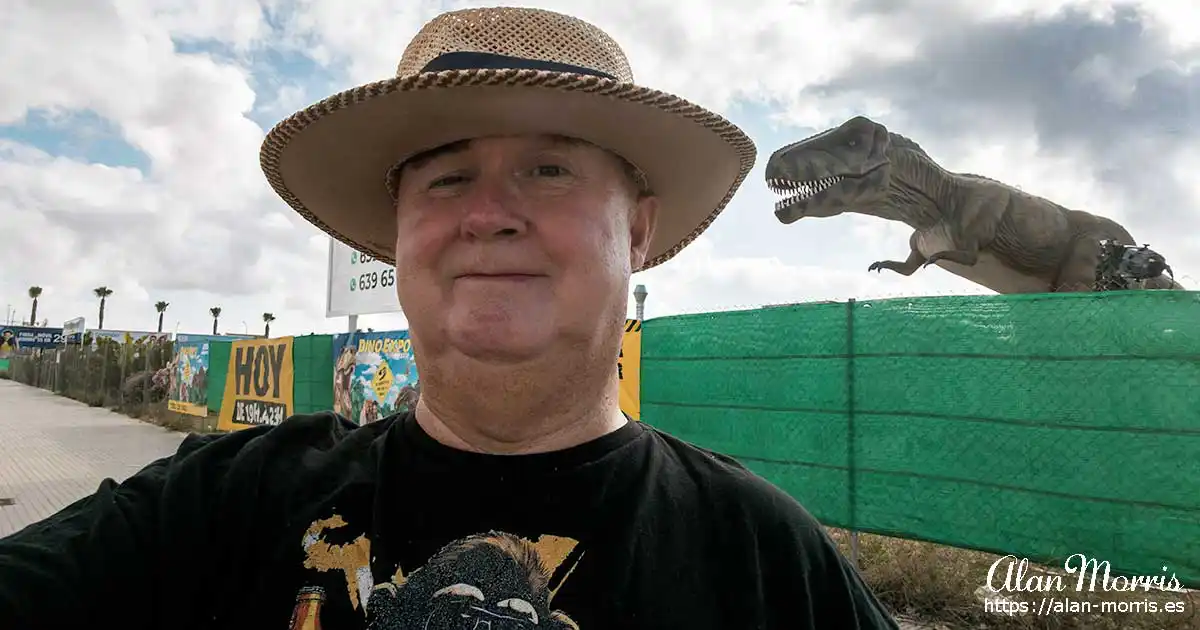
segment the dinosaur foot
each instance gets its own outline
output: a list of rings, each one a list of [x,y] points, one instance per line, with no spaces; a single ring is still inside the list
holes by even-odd
[[[877,261],[868,266],[868,272],[873,271],[880,272],[883,270],[887,270],[904,275],[909,275],[915,271],[916,267],[906,262],[890,261]]]

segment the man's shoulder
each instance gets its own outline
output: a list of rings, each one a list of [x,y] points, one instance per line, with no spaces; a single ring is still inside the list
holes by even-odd
[[[226,433],[192,434],[184,439],[173,458],[178,463],[197,461],[226,462],[249,459],[268,461],[273,465],[297,460],[352,454],[370,448],[384,436],[399,416],[393,416],[365,425],[360,426],[333,412],[327,411],[309,414],[295,414],[277,425],[257,426]]]
[[[667,482],[677,487],[681,478],[688,487],[669,503],[676,521],[708,539],[709,565],[724,574],[752,574],[760,589],[756,594],[769,619],[759,627],[777,627],[804,619],[827,620],[829,627],[897,629],[896,623],[859,574],[841,554],[823,526],[795,497],[732,457],[685,441],[660,430],[653,430],[664,458],[674,462],[659,467],[661,472],[676,480]]]
[[[732,456],[687,441],[662,430],[651,427],[652,431],[678,477],[684,478],[710,513],[714,511],[722,512],[743,522],[747,520],[763,525],[773,523],[792,534],[821,531],[821,525],[797,499]]]
[[[682,474],[715,490],[724,491],[742,490],[749,493],[752,498],[759,499],[770,498],[783,492],[764,478],[751,470],[737,458],[686,440],[666,431],[647,425],[657,442],[659,450],[667,458],[672,466],[679,468]]]

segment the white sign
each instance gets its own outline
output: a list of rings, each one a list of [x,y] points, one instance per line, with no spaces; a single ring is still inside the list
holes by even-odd
[[[397,312],[401,311],[396,292],[394,267],[360,253],[339,241],[330,238],[326,318],[354,315]]]
[[[68,337],[74,334],[81,334],[85,332],[85,320],[82,316],[65,321],[63,325],[63,333],[64,337]]]

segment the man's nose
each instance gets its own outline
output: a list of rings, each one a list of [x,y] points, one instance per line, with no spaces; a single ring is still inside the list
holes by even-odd
[[[527,218],[518,211],[519,205],[517,184],[509,178],[495,175],[482,175],[477,181],[466,201],[467,207],[462,218],[461,229],[464,237],[484,240],[498,238],[511,238],[525,233],[527,229]]]

